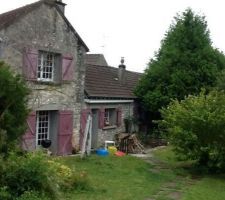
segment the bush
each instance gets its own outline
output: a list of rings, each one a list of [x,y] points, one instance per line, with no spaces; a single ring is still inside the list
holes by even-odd
[[[9,193],[8,188],[7,186],[0,186],[0,199],[9,200],[12,198],[11,194]]]
[[[54,173],[59,177],[61,177],[59,185],[60,185],[62,190],[69,190],[69,191],[74,189],[81,190],[88,190],[91,188],[87,177],[87,173],[84,171],[78,172],[74,170],[76,169],[72,169],[67,166],[53,160],[51,160],[47,162],[49,163],[52,170],[56,172]]]
[[[24,156],[19,156],[14,153],[10,153],[8,159],[4,163],[5,166],[0,173],[1,173],[1,177],[0,184],[8,187],[8,190],[12,196],[17,197],[21,196],[25,192],[31,190],[41,192],[53,197],[57,196],[59,186],[58,185],[58,178],[59,178],[49,166],[47,161],[47,157],[42,153],[38,152],[36,153],[29,153]]]
[[[64,190],[74,190],[72,189],[86,190],[89,186],[87,178],[87,174],[84,172],[77,172],[69,167],[58,162],[57,159],[51,159],[45,154],[41,152],[31,152],[20,156],[15,153],[10,153],[8,157],[2,162],[3,158],[0,157],[0,162],[2,163],[4,163],[0,165],[0,199],[9,200],[14,200],[16,197],[19,200],[30,199],[34,196],[40,197],[44,195],[50,199],[60,199],[61,193]],[[32,198],[36,200],[36,197]]]
[[[170,142],[174,147],[175,151],[179,157],[186,160],[189,159],[196,160],[199,165],[204,166],[213,171],[218,170],[224,170],[225,168],[225,97],[225,93],[222,91],[212,91],[207,96],[203,90],[199,96],[189,96],[180,102],[176,100],[172,101],[167,108],[162,109],[161,112],[163,119],[159,123],[160,126],[167,135]]]

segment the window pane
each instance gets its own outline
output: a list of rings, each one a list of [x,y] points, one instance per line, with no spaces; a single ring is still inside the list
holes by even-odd
[[[38,66],[38,78],[41,80],[51,81],[53,80],[54,66],[54,65],[56,54],[40,51],[39,53]]]
[[[37,131],[37,145],[41,145],[41,141],[47,139],[49,135],[49,112],[47,111],[39,111],[37,114],[37,126],[38,124]]]
[[[114,108],[108,108],[110,109],[105,109],[104,122],[105,126],[111,126],[116,124],[116,109]]]

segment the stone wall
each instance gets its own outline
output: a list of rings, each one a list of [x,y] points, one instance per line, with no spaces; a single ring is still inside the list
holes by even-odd
[[[62,17],[52,5],[41,4],[40,7],[25,15],[9,26],[6,29],[0,30],[0,37],[2,40],[0,50],[0,58],[2,59],[12,67],[12,71],[18,74],[22,74],[23,57],[24,49],[26,47],[63,54],[67,53],[72,54],[75,62],[74,67],[74,80],[66,83],[60,83],[56,84],[52,83],[41,83],[36,81],[27,82],[27,84],[31,90],[31,93],[29,97],[28,107],[32,110],[72,110],[74,114],[73,130],[74,138],[73,144],[78,144],[79,140],[80,119],[81,104],[82,104],[84,97],[84,84],[85,68],[83,64],[83,59],[85,52],[86,54],[84,47],[80,46],[78,40],[75,36]]]
[[[85,106],[84,108],[94,109],[107,108],[119,108],[120,106],[122,113],[121,126],[119,127],[115,126],[111,127],[106,127],[102,129],[98,129],[98,146],[100,146],[104,145],[104,141],[107,140],[114,140],[114,138],[115,134],[120,133],[125,131],[124,119],[127,117],[132,116],[133,116],[134,104],[132,103],[106,103],[104,104],[87,104],[83,105]]]

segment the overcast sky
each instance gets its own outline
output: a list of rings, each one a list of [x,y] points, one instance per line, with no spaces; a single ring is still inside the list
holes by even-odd
[[[104,53],[109,65],[117,67],[119,65],[121,57],[125,57],[125,63],[128,70],[142,72],[146,67],[149,60],[154,56],[154,52],[158,50],[160,46],[160,42],[176,14],[182,12],[189,7],[193,9],[197,14],[205,15],[211,34],[211,38],[213,42],[214,46],[225,52],[225,13],[224,8],[225,8],[223,0],[165,0],[62,0],[67,4],[65,14],[66,16],[89,48],[91,53]],[[3,2],[0,7],[0,13],[8,11],[27,4],[35,2],[35,0],[8,0]]]

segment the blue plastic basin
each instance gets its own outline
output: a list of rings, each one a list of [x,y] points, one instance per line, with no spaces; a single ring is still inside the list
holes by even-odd
[[[97,151],[96,149],[96,154],[100,156],[106,156],[110,153],[105,149],[98,149]]]

